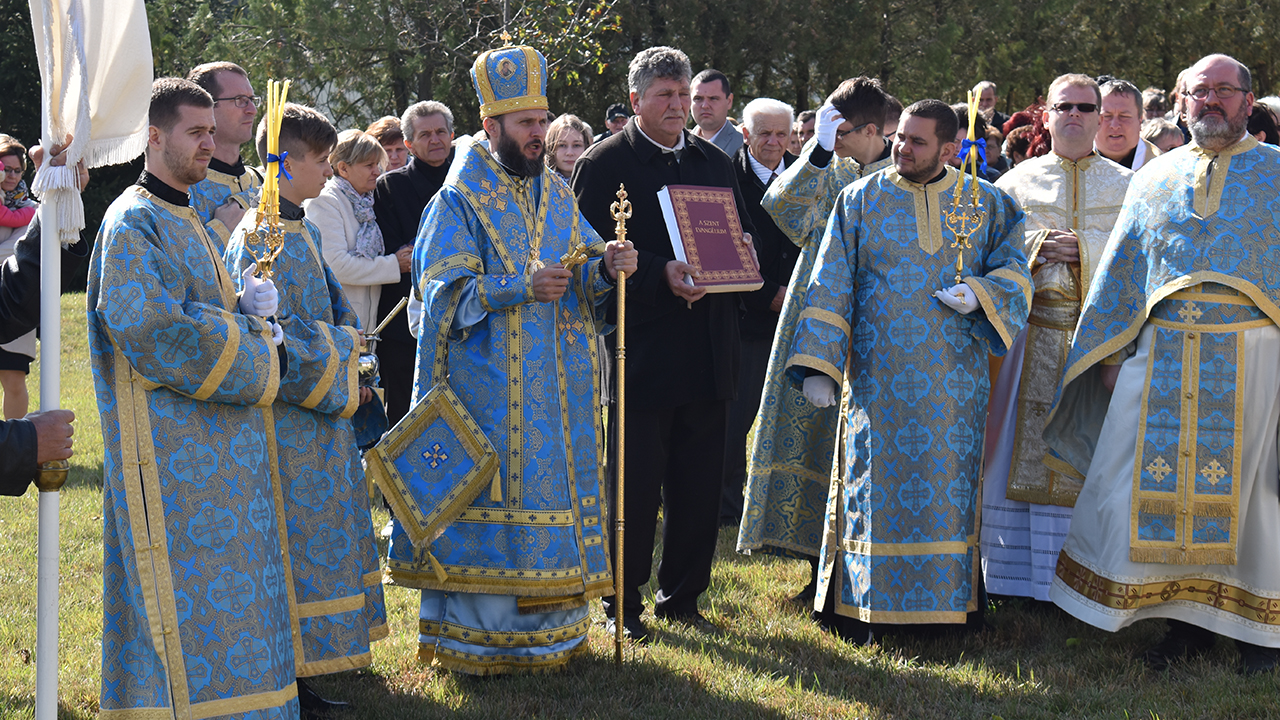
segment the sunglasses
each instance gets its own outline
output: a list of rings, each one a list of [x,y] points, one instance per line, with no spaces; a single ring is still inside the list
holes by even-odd
[[[1051,109],[1060,113],[1065,114],[1077,109],[1083,114],[1094,113],[1098,108],[1097,103],[1081,103],[1063,102],[1053,105]]]

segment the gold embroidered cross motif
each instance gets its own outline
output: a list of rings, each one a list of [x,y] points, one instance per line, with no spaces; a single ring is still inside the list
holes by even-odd
[[[501,196],[505,194],[505,187],[499,185],[496,189],[492,186],[488,179],[483,179],[480,183],[482,191],[478,196],[478,201],[483,205],[487,207],[492,203],[494,208],[500,211],[504,211],[506,206],[506,201]]]
[[[1159,483],[1174,469],[1166,463],[1162,456],[1157,456],[1156,460],[1149,464],[1145,469],[1149,471]]]
[[[1210,464],[1202,468],[1200,472],[1206,477],[1211,484],[1216,486],[1227,473],[1225,468],[1215,459]]]
[[[436,469],[441,464],[449,459],[447,452],[442,447],[439,443],[434,443],[427,452],[423,453],[423,459],[427,461],[432,469]]]
[[[1179,317],[1186,323],[1193,323],[1203,315],[1202,311],[1198,309],[1193,301],[1185,301],[1183,307],[1178,313]]]
[[[575,313],[570,312],[567,308],[562,308],[560,322],[559,324],[562,332],[566,333],[566,341],[571,345],[575,344],[578,335],[586,335],[586,325],[581,316]]]

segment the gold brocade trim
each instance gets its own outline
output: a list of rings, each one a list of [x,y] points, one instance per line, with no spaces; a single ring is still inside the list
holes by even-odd
[[[812,319],[835,327],[840,330],[848,337],[851,333],[851,329],[849,323],[845,321],[843,317],[831,311],[814,307],[806,307],[798,317],[796,322],[799,323],[806,319]]]
[[[453,623],[442,623],[423,619],[419,619],[419,633],[484,647],[511,648],[544,647],[569,641],[586,635],[591,622],[590,616],[568,625],[527,632],[490,632]]]
[[[240,337],[240,330],[238,324],[232,320],[227,322],[228,336],[217,361],[207,377],[191,397],[201,401],[207,400],[219,387],[232,366],[239,351]]]
[[[854,554],[875,557],[891,557],[929,555],[964,554],[979,543],[976,535],[970,535],[966,542],[944,541],[921,543],[899,543],[873,542],[846,538],[841,541],[842,550]]]
[[[287,687],[281,690],[199,703],[190,706],[190,719],[197,720],[226,715],[246,713],[257,710],[280,707],[298,695],[296,683],[290,683]]]
[[[962,280],[975,295],[980,305],[984,309],[986,318],[991,324],[1001,339],[1003,346],[1006,350],[1013,345],[1014,336],[997,311],[994,301],[985,285],[986,279],[970,276]],[[988,275],[994,276],[1004,270],[1003,268]]]
[[[339,364],[337,356],[338,352],[329,327],[326,323],[320,322],[315,324],[321,335],[328,350],[327,358],[324,370],[312,391],[298,406],[308,410],[314,410],[328,393],[337,375]]]
[[[523,492],[523,477],[524,463],[523,459],[524,415],[524,391],[527,383],[522,382],[514,389],[509,383],[506,389],[507,404],[507,466],[504,506],[509,509],[522,508],[524,503]],[[522,358],[524,354],[522,329],[526,320],[535,309],[527,304],[513,309],[511,313],[502,313],[498,315],[504,322],[503,334],[507,339],[507,378],[523,378]]]
[[[1062,383],[1065,388],[1092,366],[1119,352],[1136,339],[1152,309],[1160,302],[1176,292],[1207,282],[1212,282],[1227,286],[1247,297],[1275,323],[1280,326],[1280,309],[1264,292],[1248,281],[1237,277],[1212,271],[1198,271],[1177,278],[1160,287],[1148,297],[1145,306],[1128,327],[1107,339],[1066,370]],[[1046,422],[1050,421],[1056,412],[1056,407]]]
[[[267,382],[262,395],[253,406],[257,408],[269,408],[273,404],[278,393],[281,380],[279,355],[274,344],[273,335],[270,323],[264,318],[255,317],[260,329],[260,334],[266,343],[269,368]]]
[[[301,635],[299,612],[294,579],[293,565],[287,531],[286,508],[283,498],[283,483],[279,466],[279,455],[273,407],[267,407],[263,412],[269,470],[273,492],[273,501],[276,518],[276,529],[280,544],[283,564],[284,585],[289,611],[291,635],[295,658],[295,671],[303,665],[305,656]]]
[[[372,666],[372,655],[370,650],[359,654],[348,656],[331,658],[305,663],[299,666],[296,671],[297,677],[311,677],[367,667]],[[369,641],[372,641],[372,633]]]
[[[456,521],[498,525],[508,525],[560,527],[576,525],[575,516],[571,509],[559,510],[537,510],[513,508],[468,507],[461,512]]]
[[[519,614],[539,614],[551,612],[562,612],[586,606],[588,601],[584,594],[558,597],[516,597],[516,603]]]
[[[812,368],[827,375],[836,381],[837,385],[841,385],[843,378],[843,374],[832,364],[824,360],[808,355],[798,354],[792,356],[787,365],[789,367],[795,366]]]
[[[1182,331],[1193,331],[1215,333],[1235,333],[1250,329],[1275,325],[1274,321],[1269,318],[1241,322],[1220,324],[1203,324],[1175,322],[1151,316],[1148,320],[1152,325],[1163,328]],[[1251,303],[1239,303],[1237,304],[1251,305]]]
[[[1073,331],[1078,322],[1081,305],[1080,300],[1036,297],[1033,301],[1028,319],[1028,324],[1043,328],[1060,331],[1069,332]],[[1059,364],[1065,363],[1066,357],[1065,352]]]
[[[1056,387],[1066,361],[1070,345],[1070,330],[1044,326],[1030,322],[1025,331],[1025,347],[1016,405],[1014,441],[1006,486],[1006,499],[1052,505],[1059,476],[1048,468],[1040,460],[1049,452],[1042,436],[1045,426],[1044,420],[1053,403]],[[1078,309],[1077,301],[1053,301],[1070,310]],[[1037,298],[1033,311],[1042,301]],[[1069,503],[1074,504],[1074,494]]]
[[[549,108],[548,101],[545,96],[537,95],[528,95],[487,103],[481,106],[481,119],[503,115],[523,110],[536,109],[545,110]]]
[[[451,270],[460,268],[470,270],[476,274],[481,274],[483,270],[483,261],[477,256],[467,253],[456,253],[435,262],[424,270],[421,277],[420,286],[425,286],[427,282]]]
[[[939,181],[923,185],[911,181],[900,175],[894,167],[885,170],[886,177],[896,186],[911,193],[915,204],[915,213],[919,247],[926,253],[930,255],[937,253],[945,244],[942,219],[942,193],[955,185],[960,175],[959,171],[949,166],[944,166],[945,176]]]
[[[389,560],[383,582],[388,585],[444,592],[462,592],[533,597],[555,597],[581,593],[588,599],[600,596],[608,587],[591,584],[584,593],[584,573],[581,566],[563,570],[509,569],[480,568],[446,565],[446,581],[440,581],[436,574],[417,565]]]
[[[1219,207],[1232,157],[1255,148],[1260,143],[1250,135],[1246,135],[1242,140],[1218,153],[1211,152],[1193,143],[1188,152],[1197,156],[1194,174],[1193,189],[1193,209],[1200,218],[1207,218],[1216,213]],[[1225,159],[1225,163],[1218,162]]]
[[[175,713],[173,708],[121,708],[119,709],[99,709],[98,714],[99,720],[173,720]]]
[[[358,364],[362,339],[360,333],[354,326],[337,326],[351,337],[351,351],[345,366],[348,400],[339,416],[343,419],[349,419],[353,417],[359,406],[359,385]]]
[[[127,508],[147,627],[152,642],[167,677],[172,678],[170,663],[174,656],[169,645],[176,646],[177,667],[185,667],[179,643],[168,643],[161,613],[162,572],[168,572],[167,527],[162,520],[152,529],[144,488],[158,487],[158,478],[150,479],[156,472],[155,453],[146,401],[147,391],[136,388],[135,374],[113,337],[114,379],[119,412],[120,441]],[[173,685],[171,701],[176,703],[181,695],[181,708],[189,705],[184,673],[181,685]]]
[[[389,628],[385,622],[369,629],[369,639],[371,643],[386,639],[389,635]]]
[[[373,587],[382,583],[382,570],[376,570],[364,574],[363,581],[365,587]]]
[[[1184,578],[1176,580],[1163,580],[1146,583],[1127,583],[1111,579],[1092,570],[1073,558],[1064,550],[1059,553],[1056,570],[1057,577],[1076,593],[1091,602],[1109,609],[1133,611],[1175,601],[1190,602],[1230,613],[1251,622],[1273,627],[1280,627],[1280,598],[1260,595],[1243,588],[1207,578]]]
[[[418,660],[425,664],[435,664],[447,670],[473,675],[487,676],[514,672],[522,674],[539,674],[554,671],[566,664],[569,659],[578,654],[589,651],[589,644],[584,641],[565,651],[531,656],[512,655],[484,656],[456,652],[446,647],[440,647],[438,652],[434,646],[419,643]]]
[[[362,591],[362,594],[332,599],[297,604],[297,615],[301,618],[317,617],[354,611],[363,609],[366,599]]]
[[[1029,269],[1033,272],[1039,268],[1035,261],[1038,256],[1050,230],[1045,229],[1027,231],[1024,247]],[[1030,213],[1032,208],[1028,207],[1024,207],[1024,212]],[[1059,210],[1055,206],[1053,210]]]
[[[1080,474],[1076,469],[1058,457],[1047,455],[1041,461],[1054,472],[1081,481],[1085,479],[1084,475]]]

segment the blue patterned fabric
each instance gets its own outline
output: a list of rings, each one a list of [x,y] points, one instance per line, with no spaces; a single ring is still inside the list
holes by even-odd
[[[279,365],[266,322],[237,314],[234,285],[195,211],[163,202],[135,185],[109,207],[99,233],[89,271],[88,320],[90,350],[104,441],[104,598],[101,710],[105,713],[146,712],[185,717],[297,718],[295,662],[280,529],[266,447],[263,408],[270,405],[279,386]]]
[[[308,221],[282,221],[283,249],[271,268],[281,302],[276,317],[284,332],[288,368],[267,418],[273,422],[266,437],[274,476],[279,488],[274,500],[284,524],[291,608],[293,612],[298,676],[310,676],[370,665],[370,641],[386,635],[385,612],[367,485],[350,418],[358,406],[357,365],[360,345],[359,322],[318,248],[319,231]],[[263,253],[262,241],[251,235],[256,220],[251,212],[239,223],[225,251],[224,262],[239,291],[244,269],[253,263],[252,252]]]
[[[600,492],[603,477],[601,425],[595,336],[603,329],[603,310],[612,288],[601,279],[598,257],[575,269],[568,292],[556,303],[534,302],[526,265],[531,255],[549,266],[581,241],[593,257],[602,254],[603,242],[583,219],[567,186],[546,174],[523,181],[508,176],[483,146],[462,147],[442,189],[427,208],[414,251],[415,290],[424,300],[423,328],[418,346],[415,400],[441,381],[447,359],[448,384],[498,453],[500,468],[495,481],[426,548],[414,548],[397,520],[387,561],[389,582],[447,593],[454,608],[493,595],[515,596],[524,615],[578,608],[612,587]],[[421,652],[447,667],[480,674],[555,666],[567,657],[563,649],[516,661],[490,625],[470,627],[485,649],[467,651],[481,660],[451,652],[438,634],[423,633]],[[486,314],[476,324],[454,331],[453,322],[462,288],[472,282]],[[427,551],[442,565],[443,579],[430,566]],[[434,595],[423,593],[424,612]],[[574,644],[586,638],[584,625]]]
[[[738,552],[761,551],[783,555],[817,557],[821,545],[837,423],[838,407],[815,408],[786,377],[785,369],[792,352],[792,342],[799,315],[805,306],[810,276],[830,213],[840,192],[853,181],[892,165],[890,157],[863,167],[853,159],[833,157],[825,168],[816,168],[809,160],[818,143],[812,139],[798,160],[770,185],[761,204],[800,252],[776,327],[758,415],[751,432],[744,506],[737,544]]]
[[[221,248],[228,242],[232,228],[227,228],[222,222],[214,220],[213,214],[216,209],[232,198],[247,210],[257,207],[261,179],[255,170],[247,169],[240,177],[210,169],[205,179],[191,186],[188,191],[190,206],[197,213],[210,237]]]
[[[1274,186],[1280,173],[1280,150],[1248,138],[1216,156],[1194,145],[1162,155],[1150,162],[1151,171],[1135,175],[1123,209],[1086,300],[1045,436],[1057,463],[1083,477],[1088,469],[1105,410],[1083,400],[1096,393],[1100,382],[1094,366],[1125,355],[1146,322],[1149,310],[1171,294],[1207,281],[1222,284],[1245,296],[1271,320],[1280,323],[1280,247],[1266,234],[1270,225],[1257,225],[1257,218],[1280,211],[1280,195],[1260,189]],[[1070,417],[1059,420],[1056,414],[1068,407]],[[1210,169],[1217,169],[1210,183]]]
[[[984,181],[978,183],[987,218],[964,252],[965,281],[981,303],[981,309],[964,316],[943,305],[931,294],[954,284],[957,249],[937,210],[951,207],[959,173],[949,168],[943,180],[924,186],[909,182],[890,169],[855,182],[841,193],[829,221],[798,322],[788,372],[798,385],[809,369],[847,383],[837,461],[840,480],[831,490],[819,578],[819,601],[833,591],[836,612],[874,623],[960,623],[976,608],[977,536],[976,505],[989,386],[987,354],[1003,354],[1026,322],[1032,289],[1023,251],[1023,214],[1010,197]]]

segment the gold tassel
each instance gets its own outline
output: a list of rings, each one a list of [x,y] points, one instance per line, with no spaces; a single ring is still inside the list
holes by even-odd
[[[492,479],[490,491],[490,501],[497,503],[503,503],[503,498],[500,477],[500,473],[496,471]]]
[[[426,552],[426,556],[439,583],[445,583],[448,577],[447,573],[439,561],[435,558],[433,554],[429,552]]]

